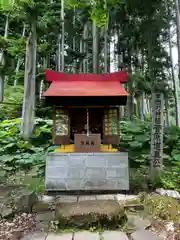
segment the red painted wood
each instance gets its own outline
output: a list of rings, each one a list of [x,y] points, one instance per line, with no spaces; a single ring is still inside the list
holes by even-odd
[[[115,81],[96,81],[98,82],[92,81],[71,81],[73,82],[67,81],[56,81],[51,83],[50,87],[44,92],[43,96],[47,97],[50,96],[128,96],[128,94],[124,88],[123,88],[119,82]]]
[[[127,72],[125,71],[116,72],[112,73],[97,74],[83,73],[76,73],[70,74],[62,72],[57,72],[47,69],[45,69],[46,80],[50,82],[63,81],[69,81],[74,82],[78,81],[82,82],[87,81],[95,82],[104,81],[112,81],[110,82],[116,81],[121,83],[125,83],[127,80]]]

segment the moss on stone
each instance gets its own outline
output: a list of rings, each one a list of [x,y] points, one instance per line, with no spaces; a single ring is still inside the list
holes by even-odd
[[[87,201],[72,203],[60,203],[56,206],[55,211],[55,218],[59,223],[60,228],[71,228],[88,229],[92,228],[101,229],[99,228],[108,229],[114,229],[119,228],[119,226],[124,224],[126,221],[126,216],[124,210],[124,208],[119,205],[116,201],[112,200],[89,200],[91,201]]]
[[[175,199],[167,196],[162,196],[155,194],[148,194],[144,200],[144,214],[151,217],[152,218],[159,218],[165,220],[167,220],[180,221],[180,202],[177,202],[179,201]]]

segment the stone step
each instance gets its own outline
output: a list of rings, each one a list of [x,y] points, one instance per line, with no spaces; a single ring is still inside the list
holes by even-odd
[[[163,238],[159,236],[158,236],[154,233],[150,231],[146,230],[140,230],[138,231],[137,231],[132,234],[131,235],[131,239],[134,240],[163,240]]]
[[[48,234],[40,232],[30,233],[22,238],[20,239],[23,240],[101,240],[150,240],[162,240],[164,239],[158,236],[154,233],[147,230],[140,230],[142,231],[137,231],[132,234],[131,235],[129,239],[127,235],[127,234],[123,232],[119,231],[106,231],[102,233],[85,231],[72,233],[48,233]]]
[[[118,231],[106,231],[102,233],[102,240],[128,240],[128,238],[126,234],[126,233]]]
[[[108,228],[115,228],[119,226],[119,225],[123,225],[126,219],[124,208],[119,205],[116,200],[88,200],[86,201],[77,202],[71,203],[60,203],[56,205],[55,212],[55,220],[59,221],[61,226],[67,227],[74,228],[74,227],[86,230],[90,229],[92,227],[97,226],[103,228],[108,226]]]
[[[62,234],[58,234],[50,233],[46,238],[46,240],[72,240],[73,238],[73,234],[72,233]]]
[[[42,232],[33,232],[35,233],[30,233],[26,235],[22,238],[20,239],[23,240],[45,240],[47,236],[47,234]]]
[[[99,240],[100,238],[100,237],[99,233],[95,232],[78,232],[74,234],[74,236],[73,240]]]
[[[65,195],[53,196],[43,195],[39,197],[39,201],[37,202],[33,205],[33,212],[40,212],[45,211],[51,208],[55,208],[54,207],[56,204],[64,202],[69,203],[86,201],[93,200],[115,200],[121,203],[126,201],[129,200],[134,200],[138,199],[138,196],[134,195],[118,194],[98,194],[94,195]],[[128,205],[127,207],[132,207]],[[3,200],[4,202],[4,197]],[[0,199],[1,201],[1,197]]]

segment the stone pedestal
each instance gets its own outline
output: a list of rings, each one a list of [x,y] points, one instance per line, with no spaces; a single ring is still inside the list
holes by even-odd
[[[60,153],[52,152],[47,158],[46,166],[45,183],[46,191],[85,191],[90,191],[97,190],[101,191],[108,190],[129,190],[129,177],[128,154],[121,152],[110,153],[106,152],[96,153]]]

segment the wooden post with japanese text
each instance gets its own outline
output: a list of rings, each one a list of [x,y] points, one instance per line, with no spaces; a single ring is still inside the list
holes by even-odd
[[[152,123],[151,142],[151,146],[150,165],[150,170],[151,178],[152,180],[159,176],[163,167],[163,142],[164,122],[164,97],[163,93],[153,93],[152,98]]]

